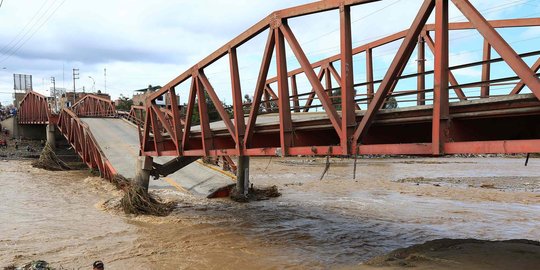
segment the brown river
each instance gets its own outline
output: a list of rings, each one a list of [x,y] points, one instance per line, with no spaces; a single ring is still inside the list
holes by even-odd
[[[103,260],[107,269],[320,269],[352,267],[370,258],[398,248],[440,238],[474,238],[495,240],[521,238],[540,241],[540,159],[534,159],[524,168],[522,159],[474,158],[360,160],[358,166],[358,178],[352,180],[352,161],[335,159],[324,180],[318,180],[322,171],[321,160],[275,159],[252,159],[252,181],[257,185],[277,185],[284,196],[272,200],[240,204],[223,199],[209,200],[192,196],[173,189],[155,190],[158,195],[177,198],[181,202],[170,217],[130,217],[104,210],[101,205],[105,200],[120,195],[111,185],[96,177],[90,177],[86,171],[52,172],[32,168],[29,161],[0,161],[0,267],[42,259],[57,267],[72,269],[91,269],[92,261]],[[404,178],[411,178],[406,181],[396,181]]]

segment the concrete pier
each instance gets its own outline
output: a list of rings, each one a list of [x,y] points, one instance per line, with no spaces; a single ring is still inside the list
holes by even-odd
[[[152,165],[153,161],[152,157],[145,156],[141,156],[137,158],[136,165],[136,171],[135,180],[134,178],[135,183],[145,189],[145,191],[148,191],[149,187],[149,180],[152,168]]]
[[[248,156],[241,156],[238,158],[237,173],[237,179],[236,188],[238,192],[238,194],[242,194],[247,195],[249,190],[249,165],[250,157]]]
[[[46,128],[46,139],[48,144],[49,144],[53,151],[56,150],[56,139],[55,132],[56,128],[54,124],[48,124]]]

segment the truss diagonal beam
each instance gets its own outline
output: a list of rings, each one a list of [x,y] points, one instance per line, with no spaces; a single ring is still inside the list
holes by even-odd
[[[203,70],[200,70],[198,77],[202,83],[204,87],[215,107],[218,113],[222,119],[229,132],[231,136],[236,142],[236,135],[235,128],[228,114],[225,110],[214,89],[205,75]]]
[[[473,6],[468,0],[451,0],[455,5],[463,14],[475,27],[504,60],[516,74],[530,89],[539,100],[540,98],[540,80],[535,74],[502,37]]]
[[[388,70],[372,102],[369,106],[359,125],[354,134],[353,140],[356,142],[364,137],[373,121],[376,113],[379,110],[387,96],[399,72],[409,59],[415,47],[417,39],[422,29],[434,8],[435,4],[433,0],[425,0],[412,24],[410,29],[406,36]]]
[[[308,59],[296,38],[287,24],[285,22],[279,27],[293,52],[304,71],[310,83],[318,97],[335,130],[340,136],[340,138],[342,134],[341,129],[341,119],[337,112],[324,88],[314,72]]]
[[[254,95],[249,115],[244,141],[244,145],[247,147],[250,145],[254,130],[258,113],[259,108],[261,103],[261,99],[263,94],[266,83],[268,73],[275,44],[275,36],[273,31],[269,31],[269,34],[263,55],[263,59],[260,68]]]
[[[518,94],[522,91],[525,86],[525,84],[521,79],[516,86],[513,89],[510,94],[511,95]],[[535,74],[538,70],[540,70],[540,58],[538,58],[531,68]]]

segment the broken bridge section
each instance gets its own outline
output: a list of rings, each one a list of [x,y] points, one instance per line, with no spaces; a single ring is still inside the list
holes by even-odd
[[[87,125],[95,140],[110,163],[118,173],[128,178],[134,178],[136,171],[136,161],[139,156],[139,142],[137,126],[123,119],[115,118],[81,118],[82,122]],[[195,158],[189,164],[184,166],[180,169],[174,169],[168,172],[168,175],[163,177],[156,181],[150,181],[150,189],[159,189],[170,188],[171,185],[179,189],[182,189],[194,194],[207,197],[221,188],[234,184],[234,178],[227,174],[218,170],[212,169]],[[174,158],[168,157],[155,157],[154,162],[158,164],[166,164]]]
[[[77,102],[70,108],[63,108],[58,115],[54,115],[44,96],[38,93],[30,91],[23,99],[19,116],[19,124],[28,125],[47,125],[53,128],[57,127],[62,134],[88,167],[99,172],[100,176],[111,181],[117,173],[128,178],[134,178],[137,168],[136,164],[140,151],[139,147],[140,141],[137,130],[145,109],[135,105],[128,117],[131,121],[120,118],[112,101],[95,95],[87,95]],[[206,197],[211,196],[217,191],[234,183],[234,176],[205,164],[195,158],[189,158],[183,163],[176,162],[178,158],[162,157],[154,158],[155,176],[161,176],[159,181],[150,181],[150,188],[159,189],[174,188],[197,195]]]

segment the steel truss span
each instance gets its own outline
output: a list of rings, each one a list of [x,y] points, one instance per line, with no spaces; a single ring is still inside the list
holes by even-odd
[[[368,5],[377,1],[361,0],[326,0],[274,12],[171,81],[147,99],[144,126],[140,131],[142,155],[151,156],[217,156],[228,155],[251,156],[331,155],[340,156],[362,154],[438,155],[468,153],[521,153],[540,152],[540,81],[537,74],[540,64],[540,59],[529,68],[523,58],[540,55],[540,50],[519,55],[495,29],[504,28],[540,26],[540,18],[513,19],[489,21],[467,0],[450,0],[469,21],[456,23],[448,21],[449,0],[425,0],[408,29],[357,47],[352,47],[351,28],[351,6]],[[340,38],[340,54],[311,63],[288,23],[289,19],[330,10],[339,10]],[[241,89],[237,49],[248,41],[265,31],[268,35],[254,92]],[[484,57],[482,61],[449,67],[449,32],[466,29],[476,30],[483,38]],[[205,74],[205,69],[221,58],[228,60],[233,102],[232,108],[225,108],[218,93]],[[373,80],[373,49],[395,41],[401,44],[382,80]],[[165,110],[159,107],[157,101],[165,99],[167,104],[178,104],[176,88],[183,82],[191,85],[188,92],[181,95],[189,97],[185,112],[176,106],[168,106]],[[468,83],[459,82],[455,74],[456,70],[474,66],[482,68],[482,75],[477,82]],[[490,67],[492,63],[504,62],[516,74],[512,77],[492,79]],[[434,70],[426,70],[425,61],[417,61],[418,71],[414,74],[404,74],[405,67],[412,59],[424,60],[427,53],[434,54]],[[352,55],[365,54],[366,79],[353,78],[355,66]],[[490,94],[490,86],[512,83],[514,89],[505,96]],[[301,68],[287,70],[286,44],[290,47]],[[312,92],[300,94],[296,81],[299,75],[307,77]],[[403,90],[398,87],[398,81],[416,77],[416,90]],[[209,122],[207,98],[215,107],[222,121],[213,123]],[[406,96],[415,106],[393,109],[385,106],[392,101],[401,102]],[[480,96],[466,95],[465,88],[481,87]],[[277,76],[268,79],[270,64],[275,59]],[[200,116],[200,124],[194,125],[192,116],[196,107]],[[244,104],[241,99],[245,93],[253,95],[252,103]],[[435,18],[435,24],[425,24],[433,13]],[[356,93],[355,86],[365,87],[366,92]],[[427,85],[425,76],[432,76],[433,85]],[[491,58],[491,48],[498,53],[498,58]],[[526,86],[531,94],[519,94]],[[313,113],[313,108],[319,107],[324,112]],[[272,109],[269,104],[278,105]]]
[[[60,131],[90,169],[94,169],[100,172],[100,176],[111,181],[117,173],[105,155],[97,142],[93,136],[87,124],[81,121],[81,120],[71,109],[65,108],[59,113],[58,127]]]
[[[101,177],[112,180],[116,172],[111,164],[106,157],[90,131],[88,125],[82,122],[80,117],[118,117],[114,105],[111,101],[95,95],[87,95],[70,108],[63,108],[58,115],[53,114],[47,103],[46,97],[38,93],[32,91],[25,95],[21,102],[18,120],[18,124],[48,124],[57,125],[59,130],[86,164],[90,168],[99,171]]]
[[[116,110],[114,105],[112,101],[108,99],[94,95],[86,95],[74,104],[71,109],[77,116],[82,117],[112,117],[116,116]]]
[[[29,91],[23,98],[20,103],[19,108],[17,119],[19,124],[47,124],[50,122],[56,122],[56,116],[52,114],[47,102],[47,98],[39,93],[33,91]]]

